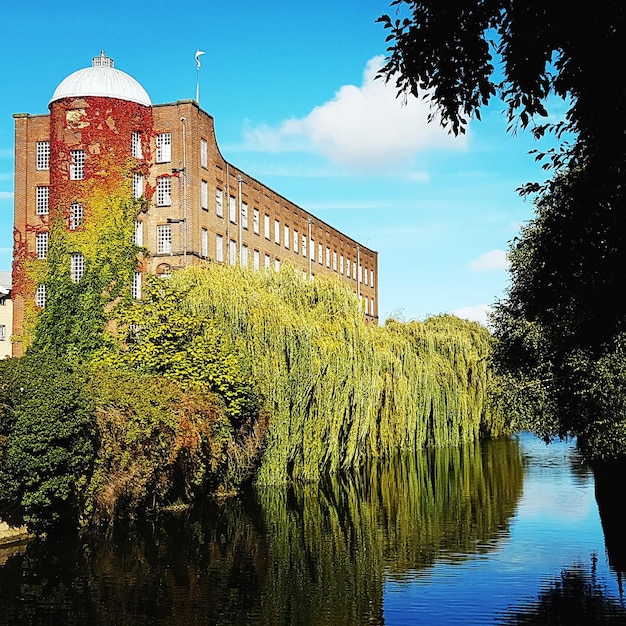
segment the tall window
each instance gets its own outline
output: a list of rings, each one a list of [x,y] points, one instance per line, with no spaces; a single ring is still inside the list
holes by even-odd
[[[374,274],[373,270],[370,270],[370,286],[373,287],[374,287]]]
[[[138,246],[143,246],[143,221],[139,220],[135,220],[135,227],[133,239],[133,243]]]
[[[47,257],[48,247],[48,232],[42,232],[36,234],[36,255],[38,259],[44,259]]]
[[[318,243],[318,262],[321,266],[323,263],[323,247],[322,243]]]
[[[337,271],[338,268],[337,263],[337,252],[335,251],[333,251],[333,270],[336,271]]]
[[[138,271],[134,273],[131,288],[131,294],[134,299],[141,299],[142,278],[142,273]]]
[[[36,215],[47,215],[49,211],[49,187],[45,186],[36,186]]]
[[[259,235],[260,233],[260,213],[258,208],[254,208],[253,211],[253,230],[254,234]]]
[[[264,214],[264,236],[268,241],[271,237],[270,232],[270,217],[268,214]]]
[[[345,274],[344,273],[344,258],[343,254],[340,255],[339,264],[339,270],[341,275]]]
[[[172,252],[172,234],[171,227],[168,223],[167,225],[161,225],[157,226],[157,253],[162,254],[168,254]]]
[[[230,222],[235,224],[237,223],[236,210],[236,200],[234,196],[229,196],[229,218]]]
[[[35,294],[35,303],[37,307],[44,308],[46,303],[46,287],[44,284],[40,284],[37,288]]]
[[[229,260],[230,265],[236,265],[237,248],[236,241],[231,239],[228,246]]]
[[[274,267],[275,271],[279,272],[280,270],[280,261],[277,257],[274,261]]]
[[[141,132],[136,131],[132,133],[131,140],[131,152],[132,156],[138,159],[142,158]]]
[[[70,153],[71,160],[70,165],[70,180],[80,180],[84,179],[85,154],[84,150],[71,150]]]
[[[242,203],[241,209],[241,213],[242,227],[246,229],[248,229],[248,207],[247,203]]]
[[[171,133],[159,133],[156,138],[156,163],[163,163],[171,161],[171,157],[172,137]]]
[[[279,220],[275,220],[274,225],[274,240],[276,244],[280,244],[280,224]]]
[[[208,256],[208,231],[206,228],[202,228],[201,233],[201,256],[205,258],[209,257]]]
[[[157,188],[156,192],[157,200],[157,206],[171,206],[172,202],[171,195],[171,178],[168,176],[165,176],[157,178]]]
[[[208,145],[206,139],[201,139],[200,144],[200,154],[201,166],[207,168],[208,166]]]
[[[347,278],[351,278],[351,263],[350,259],[346,259],[346,276]]]
[[[297,230],[293,230],[293,249],[295,253],[299,253],[299,234]]]
[[[222,190],[218,188],[216,191],[215,201],[216,203],[216,215],[219,217],[223,217],[223,194]]]
[[[364,268],[364,282],[367,287],[368,285],[368,272],[367,268]]]
[[[49,170],[50,141],[38,141],[36,144],[36,170]]]
[[[72,253],[70,261],[70,268],[71,278],[75,283],[80,281],[80,280],[84,274],[85,269],[84,256],[80,253]]]
[[[283,243],[285,248],[289,250],[290,244],[290,230],[288,225],[284,225]]]
[[[144,187],[144,176],[140,173],[135,172],[132,176],[132,189],[133,197],[138,199],[143,195]]]
[[[70,208],[69,225],[69,230],[74,230],[79,227],[82,223],[84,214],[84,209],[82,203],[76,202],[71,204]]]
[[[6,339],[6,325],[2,324],[0,324],[0,341],[5,341]]]
[[[306,257],[307,255],[307,239],[306,235],[303,234],[302,237],[302,251],[303,257]]]
[[[241,255],[240,264],[243,267],[247,267],[249,262],[249,250],[247,246],[246,245],[242,245],[241,251]]]
[[[266,268],[270,268],[271,266],[271,259],[270,255],[266,253],[264,256],[264,267]]]
[[[223,238],[222,235],[217,234],[216,237],[216,261],[221,262],[225,261],[224,260]]]
[[[328,247],[326,247],[326,267],[329,268],[330,268],[331,263],[330,258],[331,260],[330,253],[330,248]]]
[[[256,272],[260,269],[260,251],[255,249],[253,253],[253,267]]]
[[[204,210],[208,210],[208,182],[202,179],[201,184],[201,208]]]

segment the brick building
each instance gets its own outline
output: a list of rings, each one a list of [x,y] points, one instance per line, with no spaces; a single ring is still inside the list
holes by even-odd
[[[15,247],[35,258],[45,258],[48,250],[48,207],[66,201],[67,229],[78,228],[83,216],[82,204],[65,199],[70,191],[99,176],[106,181],[107,172],[103,173],[101,155],[108,150],[119,163],[130,157],[142,166],[133,170],[130,192],[137,198],[150,197],[145,209],[136,219],[135,241],[149,251],[135,276],[133,292],[139,298],[144,272],[166,275],[187,265],[214,262],[246,265],[257,270],[280,267],[281,262],[289,261],[309,275],[335,274],[361,297],[366,317],[372,322],[378,319],[378,290],[377,253],[356,242],[223,159],[214,132],[214,119],[192,99],[153,106],[146,91],[135,79],[115,68],[112,60],[103,54],[93,59],[92,66],[75,72],[60,82],[49,103],[49,115],[15,114]],[[23,288],[15,294],[13,327],[16,334],[21,332],[27,299],[45,307],[45,285],[31,285],[30,292]],[[78,257],[73,273],[79,281],[81,261]],[[13,354],[21,354],[21,346],[14,343]]]

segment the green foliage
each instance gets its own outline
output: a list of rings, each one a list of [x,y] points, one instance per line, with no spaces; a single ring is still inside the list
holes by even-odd
[[[0,362],[0,384],[2,389],[3,407],[0,424],[0,508],[3,518],[20,525],[25,523],[30,531],[41,533],[62,525],[76,525],[82,516],[85,489],[93,466],[95,429],[93,421],[93,402],[88,390],[88,379],[83,369],[71,365],[66,361],[38,355]]]
[[[223,399],[228,414],[233,424],[239,424],[256,417],[259,410],[259,402],[244,361],[235,351],[233,344],[211,319],[192,313],[182,306],[186,293],[173,288],[169,282],[149,276],[142,301],[121,310],[117,321],[120,343],[117,350],[105,350],[94,356],[95,362],[102,362],[116,370],[122,370],[163,377],[177,381],[184,385],[204,385],[207,389],[216,393]]]
[[[383,328],[366,325],[359,299],[338,281],[319,278],[312,282],[287,264],[279,271],[256,272],[225,266],[193,268],[173,274],[169,287],[179,294],[174,298],[182,314],[208,322],[220,329],[225,341],[247,365],[265,403],[270,423],[258,482],[265,483],[284,482],[289,478],[314,481],[326,472],[357,467],[368,457],[428,446],[442,446],[473,440],[481,435],[499,434],[505,429],[501,415],[490,406],[487,361],[491,348],[491,337],[484,327],[449,316],[407,324],[391,321]]]
[[[96,419],[98,442],[95,470],[88,487],[90,519],[95,523],[112,523],[115,519],[134,517],[140,512],[177,501],[186,502],[219,486],[224,474],[231,429],[220,398],[200,388],[182,387],[176,382],[159,377],[117,373],[94,367],[92,373],[97,404]]]

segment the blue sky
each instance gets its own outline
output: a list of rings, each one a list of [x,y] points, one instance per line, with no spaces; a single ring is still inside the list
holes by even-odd
[[[484,309],[503,295],[508,281],[505,253],[521,224],[533,217],[533,204],[520,198],[515,190],[523,183],[545,177],[528,151],[536,146],[529,134],[507,135],[502,103],[496,102],[457,140],[434,124],[427,124],[427,106],[412,99],[405,105],[395,98],[395,89],[372,79],[384,56],[386,31],[374,20],[389,10],[388,2],[354,0],[201,2],[143,2],[111,0],[103,4],[27,0],[0,8],[3,35],[0,39],[3,85],[0,101],[0,270],[11,269],[14,129],[12,113],[47,113],[47,104],[58,83],[73,71],[89,66],[102,49],[115,60],[115,66],[139,80],[155,104],[196,97],[195,51],[202,50],[199,78],[201,107],[214,116],[218,144],[226,159],[289,199],[379,253],[379,311],[381,322],[391,315],[408,320],[448,312],[484,322]]]

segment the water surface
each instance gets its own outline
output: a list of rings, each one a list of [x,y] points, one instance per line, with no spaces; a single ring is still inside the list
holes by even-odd
[[[252,624],[354,625],[367,624],[626,624],[620,572],[610,565],[594,491],[594,474],[579,458],[570,442],[558,442],[547,446],[528,434],[511,439],[414,454],[387,463],[373,463],[357,474],[315,485],[259,489],[223,504],[208,503],[178,515],[167,515],[141,527],[119,528],[109,536],[95,535],[32,542],[18,549],[0,550],[0,624]]]

